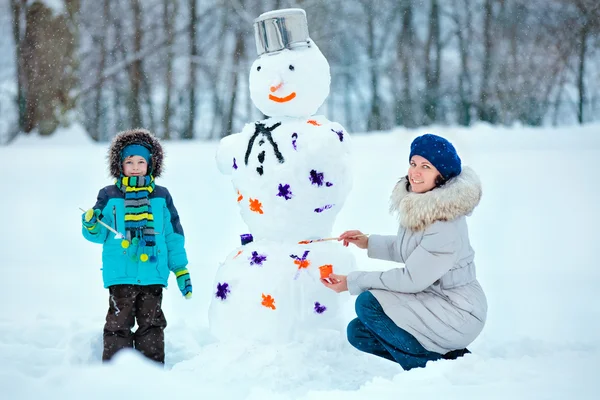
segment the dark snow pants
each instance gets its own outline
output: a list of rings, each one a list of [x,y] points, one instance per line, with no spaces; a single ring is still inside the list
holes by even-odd
[[[359,350],[397,362],[405,371],[418,367],[424,367],[428,361],[440,360],[442,355],[425,349],[416,338],[396,325],[384,312],[379,302],[368,290],[358,296],[355,306],[358,318],[351,321],[347,328],[347,336],[349,343]]]
[[[114,285],[109,287],[109,307],[103,332],[104,346],[102,360],[107,362],[120,350],[124,348],[134,348],[150,359],[160,363],[164,363],[164,330],[167,325],[161,306],[162,300],[162,285],[151,285],[147,286],[133,285]],[[131,331],[137,319],[138,328],[135,332]]]

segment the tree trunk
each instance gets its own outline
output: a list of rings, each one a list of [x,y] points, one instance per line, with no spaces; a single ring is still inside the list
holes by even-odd
[[[224,100],[220,95],[222,89],[219,85],[221,82],[221,71],[217,69],[214,73],[215,77],[213,80],[213,104],[214,108],[213,115],[212,131],[210,136],[213,138],[219,138],[223,136],[224,127],[222,123],[224,119]],[[227,24],[229,20],[229,6],[225,6],[223,10],[219,27],[220,31],[217,47],[217,53],[214,61],[223,66],[227,66],[225,49],[226,47],[228,29]]]
[[[579,95],[578,110],[578,120],[579,124],[584,124],[584,108],[586,95],[585,92],[585,81],[584,83],[585,69],[586,54],[587,48],[586,49],[588,33],[587,27],[584,26],[581,30],[580,49],[578,62],[579,62],[578,70],[577,83]]]
[[[142,74],[142,60],[138,58],[131,65],[129,70],[130,80],[130,89],[129,110],[131,118],[131,128],[137,128],[143,126],[141,111],[140,93]],[[133,52],[137,53],[141,51],[142,37],[142,14],[140,0],[130,0],[134,18],[134,27]]]
[[[367,42],[368,49],[367,47],[368,58],[370,62],[370,68],[369,66],[371,81],[371,106],[368,121],[368,125],[367,129],[370,131],[376,130],[381,130],[382,123],[381,118],[380,100],[379,93],[378,69],[377,67],[375,35],[374,17],[372,8],[367,8],[367,33],[368,37]]]
[[[173,87],[173,73],[172,69],[173,59],[173,51],[174,35],[173,30],[175,11],[173,8],[175,7],[171,0],[163,0],[163,26],[167,40],[165,80],[165,100],[163,114],[163,138],[167,140],[171,138],[170,132],[171,132],[170,122],[171,114],[171,99]]]
[[[69,22],[76,19],[78,8],[71,4],[73,15],[63,13],[55,16],[53,10],[39,2],[35,2],[26,10],[25,25],[25,36],[22,42],[22,59],[27,61],[24,65],[24,76],[27,82],[26,105],[24,131],[29,132],[35,129],[42,135],[51,135],[61,122],[63,116],[73,105],[71,94],[76,82],[76,65],[74,61],[75,46],[76,40],[73,26]]]
[[[402,26],[397,39],[397,47],[396,47],[398,59],[402,70],[402,79],[403,85],[402,92],[397,91],[395,103],[396,121],[396,125],[403,125],[410,128],[415,127],[415,120],[413,112],[413,100],[412,96],[413,78],[413,69],[412,58],[414,54],[414,39],[413,16],[413,0],[404,0],[404,6],[402,10]]]
[[[26,0],[11,0],[13,24],[13,35],[15,46],[16,76],[17,74],[17,102],[19,117],[19,130],[25,130],[27,116],[26,112],[27,80],[25,77],[24,61],[22,55],[22,47],[24,26],[22,26],[22,22],[24,22],[24,16],[26,8]]]
[[[194,137],[196,108],[196,84],[197,84],[195,59],[198,55],[198,49],[196,41],[197,23],[197,17],[196,4],[197,0],[188,0],[189,16],[189,48],[190,52],[189,65],[189,96],[188,115],[187,126],[183,133],[182,137],[185,139],[191,139]]]
[[[121,131],[126,127],[130,127],[130,118],[128,110],[129,109],[128,105],[130,98],[130,94],[126,87],[127,86],[126,82],[119,82],[119,79],[122,74],[116,74],[113,83],[114,106],[116,117],[116,130]],[[123,31],[119,15],[122,15],[122,10],[117,9],[117,12],[113,13],[113,23],[115,31],[115,46],[118,51],[111,52],[114,66],[126,59],[126,52],[124,42]],[[111,6],[119,7],[119,3],[112,3]],[[127,69],[129,74],[131,70],[131,63]],[[121,78],[125,81],[129,76]]]
[[[437,0],[431,0],[431,9],[429,23],[429,34],[426,45],[425,52],[425,98],[424,109],[425,119],[424,124],[436,123],[438,119],[440,84],[441,53],[441,38],[439,20],[439,5]]]
[[[458,124],[465,126],[471,126],[471,112],[472,80],[469,65],[469,45],[472,41],[472,15],[470,7],[470,0],[463,0],[463,7],[459,6],[455,0],[454,5],[455,12],[454,17],[457,25],[456,29],[458,40],[461,64],[461,71],[459,75],[459,81],[458,85],[459,93],[458,116]],[[463,24],[460,15],[462,8],[465,10],[465,19]]]
[[[236,42],[233,56],[232,69],[231,101],[230,102],[226,123],[221,133],[223,137],[232,133],[234,117],[235,117],[235,111],[238,89],[238,80],[240,63],[244,56],[244,34],[239,28],[236,32]]]
[[[97,85],[94,103],[94,121],[92,125],[93,126],[91,134],[92,139],[97,141],[101,140],[104,130],[101,126],[104,112],[103,89],[103,85]],[[106,33],[108,30],[110,15],[110,0],[104,0],[103,5],[103,17],[102,21],[104,30],[100,35],[99,51],[100,55],[98,70],[98,75],[102,76],[105,70],[107,53],[106,44]]]
[[[484,9],[484,25],[483,29],[484,41],[484,53],[482,69],[480,94],[479,98],[478,113],[479,119],[482,121],[494,123],[496,121],[488,103],[490,90],[493,45],[492,36],[492,31],[493,7],[492,0],[485,0]]]

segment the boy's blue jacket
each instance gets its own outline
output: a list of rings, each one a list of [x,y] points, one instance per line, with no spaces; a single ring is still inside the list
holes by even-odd
[[[97,233],[92,233],[82,226],[83,237],[92,242],[103,244],[102,259],[102,273],[105,288],[118,284],[127,284],[146,285],[159,284],[167,286],[170,272],[186,266],[188,262],[184,245],[184,233],[180,223],[179,216],[170,194],[166,188],[156,185],[154,190],[149,196],[153,215],[156,234],[156,246],[140,248],[132,244],[127,248],[123,248],[121,244],[122,240],[116,239],[113,233],[100,224]],[[125,235],[124,208],[124,194],[113,184],[100,190],[94,209],[101,209],[100,220],[121,233]],[[144,251],[156,257],[156,262],[148,261],[144,262],[140,261],[139,257]]]

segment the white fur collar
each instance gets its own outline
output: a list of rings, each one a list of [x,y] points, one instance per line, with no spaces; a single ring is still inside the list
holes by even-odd
[[[390,212],[397,212],[400,224],[414,231],[420,231],[437,221],[451,221],[461,216],[470,214],[480,201],[482,193],[481,184],[477,175],[470,167],[463,167],[461,174],[449,180],[445,185],[422,194],[406,191],[406,177],[402,178],[396,185],[391,196]]]

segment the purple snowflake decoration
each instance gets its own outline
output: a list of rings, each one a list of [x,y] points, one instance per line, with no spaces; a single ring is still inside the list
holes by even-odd
[[[337,134],[340,141],[341,142],[343,142],[344,138],[343,130],[335,131],[337,130],[332,129],[331,130]]]
[[[233,164],[232,168],[237,170],[238,168],[237,164],[236,163],[236,159],[234,156],[233,160]]]
[[[258,254],[257,251],[253,251],[252,253],[252,257],[249,258],[251,267],[253,265],[263,266],[262,265],[263,261],[265,261],[267,260],[267,256]]]
[[[315,302],[314,305],[314,311],[319,314],[321,314],[327,310],[326,306],[322,305],[318,302]]]
[[[311,251],[307,250],[305,252],[304,250],[303,256],[300,258],[299,256],[292,254],[290,254],[290,257],[296,260],[300,260],[301,261],[306,260],[306,258],[310,252]]]
[[[297,133],[293,133],[292,136],[292,143],[294,150],[297,150],[296,139],[297,141],[298,135]]]
[[[326,182],[326,186],[329,187],[333,186],[333,183],[331,182]]]
[[[218,282],[217,288],[216,297],[222,299],[220,300],[224,300],[227,298],[227,294],[230,293],[229,284],[225,282],[223,284],[219,283]]]
[[[287,200],[291,199],[293,195],[290,189],[290,185],[288,184],[279,184],[278,188],[278,192],[277,196],[285,198],[285,200]]]
[[[333,204],[328,204],[324,206],[319,208],[314,209],[314,212],[319,213],[320,213],[328,209],[331,209],[333,206]]]
[[[309,178],[312,184],[315,184],[320,187],[321,186],[323,185],[324,174],[322,172],[318,172],[315,170],[311,170],[310,172],[310,176]]]

